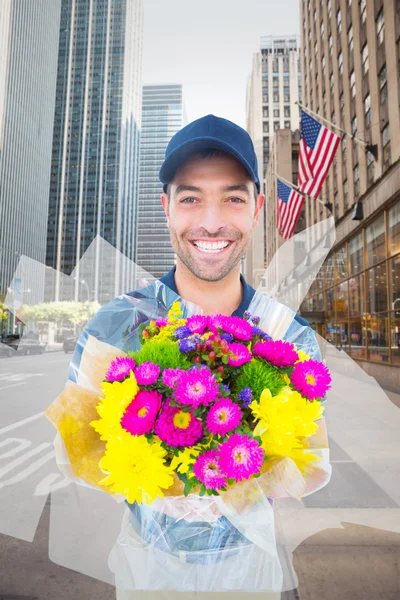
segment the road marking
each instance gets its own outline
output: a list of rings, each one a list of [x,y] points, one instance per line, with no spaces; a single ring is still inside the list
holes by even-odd
[[[35,420],[43,416],[45,412],[41,411],[43,412],[38,413],[20,421],[9,425],[4,427],[0,430],[0,435],[6,433]]]
[[[0,392],[5,389],[18,386],[25,385],[26,385],[27,382],[25,381],[23,382],[22,382],[11,384],[6,386],[0,387]]]

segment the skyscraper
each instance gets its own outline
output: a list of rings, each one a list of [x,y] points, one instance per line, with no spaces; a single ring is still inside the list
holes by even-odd
[[[332,123],[331,128],[340,127],[342,140],[320,196],[323,201],[332,203],[336,226],[336,244],[302,307],[302,312],[329,341],[350,354],[368,373],[387,386],[400,388],[400,98],[400,4],[394,0],[326,1],[304,0],[300,2],[301,12],[303,78],[303,100],[305,107]],[[326,217],[323,205],[308,198],[306,216],[308,226]]]
[[[140,163],[139,203],[138,212],[137,262],[140,266],[157,278],[165,274],[174,264],[175,259],[166,222],[165,214],[160,201],[160,196],[163,190],[158,177],[158,173],[164,158],[167,145],[171,137],[186,124],[186,119],[183,101],[182,85],[168,84],[164,85],[147,85],[143,87],[142,131],[141,140]]]
[[[135,260],[135,246],[141,101],[143,14],[142,0],[62,0],[57,82],[48,224],[47,265],[57,270],[52,293],[53,299],[71,298],[71,290],[66,290],[59,273],[70,274],[78,264],[81,257],[96,236],[100,236],[130,259]],[[76,271],[73,296],[77,300],[96,299],[106,302],[102,282],[113,280],[115,294],[125,291],[129,281],[129,273],[119,271],[115,264],[105,259],[99,246],[85,272]],[[86,287],[80,285],[83,279]]]
[[[60,15],[60,0],[1,0],[0,5],[0,296],[5,295],[12,280],[19,258],[22,254],[45,263],[49,181],[50,177],[52,133],[57,69],[57,55]]]
[[[299,106],[295,103],[301,99],[301,78],[299,41],[297,35],[287,36],[270,35],[261,37],[260,44],[260,49],[253,57],[252,71],[248,81],[247,94],[247,130],[253,140],[257,156],[261,189],[261,193],[265,193],[265,176],[268,163],[271,144],[275,131],[286,128],[294,131],[299,128]],[[248,250],[244,268],[247,279],[250,283],[255,281],[254,277],[255,271],[260,272],[266,267],[267,253],[267,239],[266,212],[269,206],[265,205],[260,214],[259,222]]]

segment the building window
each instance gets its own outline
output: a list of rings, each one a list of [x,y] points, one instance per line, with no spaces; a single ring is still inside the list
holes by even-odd
[[[274,92],[273,95],[273,102],[279,102],[279,94],[278,92]]]
[[[345,105],[344,98],[344,93],[342,92],[339,99],[340,103],[340,109],[341,123],[343,126],[344,122],[344,103]],[[343,138],[346,139],[346,137]]]
[[[269,132],[269,121],[265,121],[263,124],[263,131],[265,132]]]
[[[350,308],[351,316],[357,317],[361,317],[365,311],[364,308],[364,298],[365,296],[363,286],[363,282],[364,278],[363,275],[358,275],[349,279],[349,283],[350,301]]]
[[[342,22],[341,15],[341,11],[340,8],[337,12],[337,26],[338,34],[340,34],[342,29]]]
[[[353,70],[350,75],[350,83],[351,93],[351,97],[354,98],[356,94],[356,83],[355,74],[354,70]]]
[[[284,117],[290,117],[290,107],[285,106],[284,109]]]
[[[333,72],[331,72],[330,77],[330,86],[331,90],[333,90],[334,84],[334,76]]]
[[[342,156],[343,166],[344,168],[345,164],[347,157],[347,136],[343,136],[343,138],[341,142],[342,152]]]
[[[372,268],[367,271],[367,308],[366,321],[367,335],[368,357],[371,360],[375,360],[381,362],[388,362],[387,333],[387,284],[386,263]]]
[[[347,178],[343,183],[343,191],[344,207],[344,211],[346,211],[347,210],[349,205],[348,198],[348,183]]]
[[[360,191],[360,175],[359,166],[360,165],[356,164],[353,170],[354,180],[354,192],[356,197],[359,195]]]
[[[365,123],[366,127],[369,127],[371,123],[371,101],[370,94],[369,94],[365,97],[364,101],[364,105]]]
[[[325,70],[326,66],[325,56],[322,56],[321,62],[322,66],[322,70],[323,74],[325,74]]]
[[[328,43],[329,47],[329,53],[332,57],[333,49],[333,39],[331,34],[329,37]]]
[[[291,126],[290,121],[286,121],[284,122],[284,126],[286,129],[290,129]]]
[[[365,23],[366,19],[366,0],[361,0],[360,3],[360,15],[361,23]]]
[[[349,258],[350,274],[354,275],[360,272],[364,269],[364,260],[363,249],[362,234],[360,233],[349,241]]]
[[[373,266],[380,262],[386,258],[386,246],[385,233],[384,216],[382,213],[373,223],[366,228],[366,245],[367,265],[368,267]]]
[[[369,59],[368,48],[368,44],[366,43],[363,48],[362,51],[362,71],[365,76],[368,72],[369,68]]]
[[[388,212],[389,241],[389,252],[392,256],[400,252],[400,202],[397,202]],[[400,305],[398,309],[400,312]]]
[[[350,53],[353,52],[354,45],[353,32],[353,27],[351,26],[348,31],[348,39],[349,51]]]
[[[386,66],[385,64],[379,73],[380,98],[380,102],[382,105],[385,101],[386,103],[387,95],[387,75]]]
[[[343,74],[343,56],[342,52],[340,52],[338,58],[339,73],[342,74]]]
[[[391,161],[390,138],[390,132],[389,123],[382,131],[382,136],[383,158],[383,163],[386,168],[390,163]]]
[[[273,112],[273,116],[274,118],[278,117],[279,119],[280,113],[279,109],[274,109]]]
[[[268,115],[268,107],[263,107],[263,115],[264,119],[266,117],[267,119]]]
[[[331,15],[331,0],[328,0],[327,6],[328,16],[329,18]]]
[[[374,181],[374,177],[375,161],[373,155],[369,152],[367,152],[367,177],[368,185],[371,185]]]
[[[384,39],[384,13],[383,8],[382,8],[379,13],[376,20],[376,26],[378,45],[379,46],[383,43]]]
[[[390,307],[392,311],[391,318],[391,338],[392,360],[392,364],[400,365],[400,306],[399,308],[400,300],[400,255],[389,262],[390,286],[390,293],[389,297]]]
[[[274,131],[278,130],[280,125],[279,121],[274,121],[273,125],[274,129]]]
[[[324,39],[324,22],[321,22],[320,31],[321,41],[325,40]]]
[[[315,25],[317,21],[317,12],[315,9],[313,13],[313,19]]]

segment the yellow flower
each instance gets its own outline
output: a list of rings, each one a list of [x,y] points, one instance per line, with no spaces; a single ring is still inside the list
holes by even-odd
[[[299,363],[300,362],[304,362],[310,360],[310,356],[306,354],[303,350],[299,350],[297,351],[299,358],[299,359],[295,364]]]
[[[131,503],[140,503],[150,504],[158,497],[164,497],[164,491],[173,485],[174,481],[172,468],[165,465],[165,457],[167,453],[158,442],[149,443],[145,436],[132,436],[123,431],[119,439],[112,438],[107,444],[105,454],[99,463],[100,468],[108,475],[98,483],[102,485],[111,486],[110,493],[120,493]]]
[[[262,445],[268,457],[279,456],[291,456],[293,451],[297,457],[296,451],[302,451],[306,446],[305,442],[300,439],[309,437],[314,434],[319,426],[314,422],[322,416],[323,408],[319,402],[310,402],[304,399],[297,391],[293,391],[288,387],[285,387],[274,397],[268,389],[263,390],[259,402],[254,401],[249,405],[257,424],[252,435],[261,438]],[[302,459],[306,464],[308,459]]]
[[[170,322],[178,319],[183,316],[183,312],[181,309],[181,305],[179,301],[175,301],[171,306],[168,312],[168,321]]]
[[[185,448],[185,450],[179,452],[178,456],[174,456],[171,462],[170,466],[172,470],[177,470],[177,472],[184,474],[188,472],[191,465],[194,464],[200,451],[193,447],[191,448]],[[191,472],[190,475],[192,477],[195,475]],[[193,455],[196,458],[192,458]]]
[[[104,396],[96,408],[101,419],[89,423],[100,435],[100,439],[107,441],[113,437],[117,437],[124,431],[120,424],[123,415],[126,409],[135,397],[139,390],[139,386],[133,373],[131,372],[130,376],[122,382],[104,382],[101,384]]]

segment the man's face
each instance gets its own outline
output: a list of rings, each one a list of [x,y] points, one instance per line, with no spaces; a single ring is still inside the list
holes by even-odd
[[[170,202],[166,193],[161,198],[170,231],[172,245],[178,257],[195,276],[206,281],[218,281],[226,277],[239,262],[246,252],[265,197],[260,194],[255,198],[254,185],[245,169],[234,157],[224,156],[207,158],[191,157],[179,168],[170,184]]]

